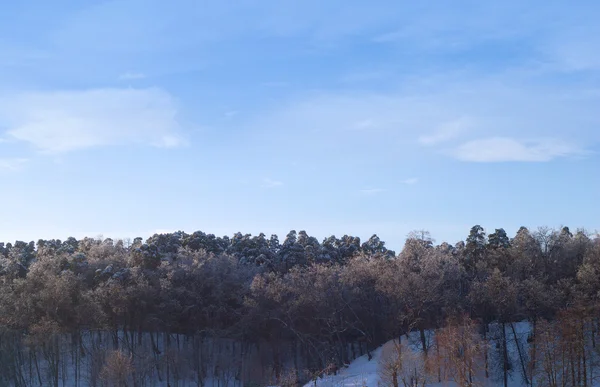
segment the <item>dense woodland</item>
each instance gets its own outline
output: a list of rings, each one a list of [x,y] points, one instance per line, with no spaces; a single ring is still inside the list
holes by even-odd
[[[147,240],[75,239],[0,244],[0,385],[29,386],[90,386],[210,385],[229,386],[294,385],[336,370],[392,339],[397,339],[396,354],[410,331],[417,339],[412,345],[419,348],[430,367],[425,377],[400,378],[403,369],[392,361],[381,369],[395,376],[389,385],[424,386],[430,381],[452,380],[461,385],[474,385],[473,367],[484,367],[485,375],[507,385],[509,378],[519,378],[523,385],[550,386],[591,386],[600,374],[596,343],[600,338],[600,238],[582,230],[521,228],[511,239],[502,228],[487,234],[481,226],[473,227],[464,242],[435,244],[427,231],[411,232],[401,252],[390,251],[376,235],[363,243],[356,236],[330,237],[320,241],[304,232],[291,231],[281,243],[276,236],[234,234],[231,238],[197,232],[154,235]],[[514,323],[525,320],[531,328],[525,337],[517,337]]]

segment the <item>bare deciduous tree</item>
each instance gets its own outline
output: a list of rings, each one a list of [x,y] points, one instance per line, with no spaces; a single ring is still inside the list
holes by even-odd
[[[100,374],[100,378],[105,386],[128,387],[132,375],[134,371],[132,356],[124,354],[122,351],[116,350],[109,353],[106,357],[105,364]]]

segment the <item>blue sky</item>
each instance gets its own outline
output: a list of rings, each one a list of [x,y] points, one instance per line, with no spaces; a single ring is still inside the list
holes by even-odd
[[[600,10],[599,2],[519,1],[488,2],[468,1],[418,3],[398,0],[213,1],[35,1],[3,2],[0,6],[0,195],[3,210],[0,219],[0,239],[7,241],[74,236],[145,237],[157,231],[198,230],[224,235],[240,232],[284,235],[292,228],[317,236],[352,234],[365,239],[375,232],[393,248],[400,248],[408,231],[427,228],[437,241],[464,239],[472,225],[480,224],[489,230],[502,226],[511,234],[522,225],[600,229],[600,165],[597,153],[600,140]]]

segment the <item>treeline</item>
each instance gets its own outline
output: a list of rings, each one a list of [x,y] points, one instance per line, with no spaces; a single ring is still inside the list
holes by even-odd
[[[157,379],[165,385],[205,384],[210,380],[229,380],[218,385],[286,384],[309,380],[328,370],[333,371],[391,339],[415,331],[421,351],[429,359],[436,346],[430,332],[458,319],[476,321],[482,341],[489,342],[494,327],[501,327],[495,337],[499,361],[493,362],[484,351],[485,376],[497,376],[506,384],[511,373],[520,373],[524,384],[534,385],[536,374],[549,385],[587,386],[592,385],[596,342],[600,325],[598,314],[600,291],[600,239],[580,230],[540,228],[532,231],[522,227],[511,239],[502,228],[487,235],[482,227],[474,226],[464,242],[435,244],[427,231],[410,233],[400,254],[387,249],[377,235],[362,244],[358,237],[327,238],[321,242],[305,232],[290,232],[281,244],[276,236],[238,234],[225,238],[199,232],[162,234],[134,241],[89,239],[43,240],[28,243],[0,244],[0,385],[28,386],[33,385],[115,385],[147,386]],[[540,346],[539,337],[557,340],[573,331],[579,346],[572,343],[570,363],[551,363],[548,354],[559,347]],[[521,347],[512,323],[525,320],[531,323],[527,349]],[[511,361],[510,344],[518,348],[518,363]]]

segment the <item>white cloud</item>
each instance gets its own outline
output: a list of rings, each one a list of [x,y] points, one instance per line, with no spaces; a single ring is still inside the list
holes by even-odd
[[[409,178],[402,181],[400,181],[404,184],[409,185],[413,185],[417,183],[418,183],[418,178]]]
[[[28,159],[22,158],[7,158],[3,159],[0,159],[0,171],[16,171],[21,169],[28,161]]]
[[[532,141],[520,141],[512,138],[498,137],[475,140],[464,143],[452,151],[451,154],[458,159],[463,161],[478,162],[547,162],[559,157],[582,154],[584,152],[577,147],[566,143],[557,139],[544,139]]]
[[[277,104],[264,111],[249,113],[246,121],[242,123],[248,130],[257,133],[256,140],[270,145],[270,154],[285,160],[302,157],[315,165],[332,162],[337,167],[351,167],[367,163],[389,163],[392,157],[397,161],[436,158],[435,154],[464,159],[503,159],[503,156],[475,156],[475,152],[493,152],[475,148],[478,144],[467,144],[468,140],[496,138],[530,139],[539,141],[517,141],[517,146],[510,146],[516,159],[539,159],[550,155],[575,152],[576,147],[539,139],[561,138],[568,129],[569,141],[591,147],[600,142],[597,110],[600,94],[591,87],[582,90],[579,84],[541,85],[526,81],[526,74],[516,72],[480,78],[471,74],[444,74],[410,80],[399,89],[384,93],[366,92],[362,90],[325,93],[319,91]],[[294,147],[280,147],[281,143],[294,144]],[[525,150],[515,151],[519,146]]]
[[[488,40],[497,40],[499,36],[506,38],[526,34],[532,20],[531,12],[524,12],[524,6],[517,2],[507,2],[497,7],[482,2],[472,4],[468,7],[461,7],[442,5],[434,8],[430,7],[424,7],[419,4],[415,4],[410,12],[413,16],[408,18],[406,12],[400,23],[394,23],[402,27],[391,29],[374,35],[372,42],[390,44],[402,44],[406,47],[414,47],[419,50],[430,50],[434,49],[438,52],[460,49]],[[537,12],[533,18],[543,18]]]
[[[444,123],[438,126],[436,130],[432,134],[420,136],[418,140],[421,144],[426,145],[433,145],[448,141],[457,137],[461,134],[468,130],[471,124],[470,119],[464,117],[459,119],[447,122]]]
[[[277,109],[256,116],[256,121],[250,124],[258,130],[271,129],[277,132],[276,136],[283,135],[287,138],[289,133],[295,133],[304,140],[313,142],[313,138],[306,137],[307,132],[317,133],[334,136],[336,141],[355,141],[360,144],[368,143],[370,135],[365,137],[358,134],[350,134],[346,132],[359,132],[367,129],[381,133],[385,133],[389,142],[393,140],[390,136],[404,138],[409,131],[422,131],[448,119],[445,107],[440,107],[437,111],[432,111],[431,106],[435,101],[417,96],[408,97],[403,95],[389,94],[357,93],[343,93],[341,94],[318,94],[306,99],[294,101],[281,106]]]
[[[283,185],[283,182],[276,180],[275,180],[268,178],[264,178],[263,181],[262,187],[267,188],[273,188],[278,187]]]
[[[121,80],[133,80],[146,78],[146,75],[142,73],[136,72],[127,72],[125,73],[120,75],[119,78]]]
[[[29,143],[42,152],[57,153],[99,146],[126,144],[145,144],[158,147],[174,147],[182,145],[184,141],[179,134],[179,125],[176,117],[177,111],[173,98],[167,92],[154,88],[149,89],[98,89],[83,91],[44,92],[23,94],[3,104],[5,108],[0,110],[0,118],[8,123],[7,135],[11,138]]]

